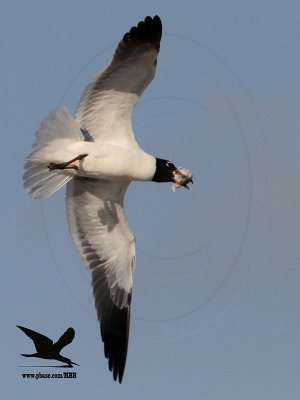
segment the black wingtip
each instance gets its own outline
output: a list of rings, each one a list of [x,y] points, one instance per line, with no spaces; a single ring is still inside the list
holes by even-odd
[[[158,52],[160,47],[160,42],[162,35],[162,25],[160,17],[156,15],[153,17],[147,16],[144,20],[139,22],[136,26],[132,27],[129,32],[124,35],[123,40],[124,44],[130,45],[130,42],[135,43],[147,43],[151,44],[155,47]]]
[[[131,296],[129,293],[127,300],[127,305],[122,309],[120,309],[114,305],[110,309],[109,317],[106,316],[101,322],[101,335],[104,346],[104,352],[105,356],[108,360],[108,367],[112,374],[115,381],[122,383],[126,362],[128,345],[130,318],[130,302]]]

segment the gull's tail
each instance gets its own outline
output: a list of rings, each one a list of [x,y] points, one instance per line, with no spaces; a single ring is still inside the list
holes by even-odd
[[[27,157],[25,165],[25,172],[23,176],[24,186],[29,195],[35,199],[43,199],[49,196],[55,192],[70,180],[73,176],[64,175],[55,171],[49,171],[48,166],[50,160],[55,161],[55,159],[63,150],[66,146],[72,143],[84,140],[80,130],[73,117],[65,107],[54,111],[43,121],[36,134],[35,142],[33,144],[33,152]]]

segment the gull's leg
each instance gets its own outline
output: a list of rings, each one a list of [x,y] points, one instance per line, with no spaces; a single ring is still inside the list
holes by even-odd
[[[78,168],[78,166],[76,165],[72,165],[73,162],[79,161],[81,160],[89,154],[81,154],[69,161],[61,163],[51,163],[47,166],[50,172],[51,171],[57,169],[63,170],[64,169],[73,169],[77,170]]]

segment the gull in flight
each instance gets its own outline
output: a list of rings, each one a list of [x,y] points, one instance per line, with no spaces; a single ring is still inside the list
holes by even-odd
[[[65,107],[55,110],[43,121],[37,132],[32,152],[26,159],[24,178],[24,186],[30,196],[36,199],[45,199],[67,183],[67,214],[70,234],[79,253],[90,272],[97,315],[99,321],[105,356],[114,379],[122,381],[127,354],[130,318],[130,310],[136,254],[135,249],[135,239],[126,218],[123,205],[125,193],[131,181],[172,182],[175,188],[182,186],[188,188],[187,183],[192,182],[192,172],[186,169],[178,168],[168,160],[155,157],[142,150],[136,142],[131,123],[131,115],[134,107],[142,93],[154,77],[162,32],[162,25],[159,16],[147,17],[125,35],[116,48],[111,64],[97,75],[86,88],[81,98],[74,118]]]

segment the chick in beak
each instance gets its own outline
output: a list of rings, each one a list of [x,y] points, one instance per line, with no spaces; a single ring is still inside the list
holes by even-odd
[[[183,186],[184,187],[187,189],[189,189],[188,184],[190,181],[193,185],[193,178],[192,180],[193,175],[191,171],[187,169],[180,167],[176,169],[173,174],[174,176],[174,182],[172,186],[172,189],[174,193],[178,188]]]

